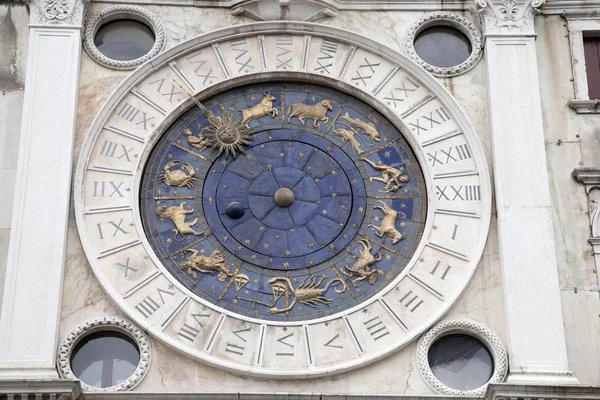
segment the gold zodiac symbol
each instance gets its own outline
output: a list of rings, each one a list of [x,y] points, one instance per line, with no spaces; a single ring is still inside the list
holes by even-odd
[[[180,270],[185,270],[195,278],[199,277],[196,272],[211,274],[211,275],[218,271],[217,279],[222,283],[229,276],[231,276],[230,269],[226,264],[225,260],[221,252],[215,249],[209,256],[199,255],[197,250],[193,249],[189,249],[185,251],[193,253],[180,265]]]
[[[324,294],[332,284],[340,283],[343,287],[339,289],[334,288],[334,291],[339,294],[344,292],[347,288],[341,278],[333,278],[322,288],[319,287],[326,277],[323,275],[317,283],[317,276],[306,277],[297,288],[294,288],[290,280],[286,277],[275,277],[268,280],[272,286],[274,301],[273,305],[275,305],[278,299],[284,294],[286,295],[286,304],[288,294],[291,293],[294,297],[292,302],[284,308],[280,309],[274,306],[267,310],[272,314],[286,312],[292,309],[297,302],[313,307],[330,304],[334,299],[325,298]]]
[[[164,167],[164,171],[157,174],[157,182],[170,186],[179,187],[186,187],[191,188],[195,182],[196,178],[192,178],[195,174],[195,170],[191,164],[187,163],[182,164],[178,161],[173,160],[167,163]],[[181,164],[182,169],[174,170],[170,170],[174,167]]]
[[[370,252],[372,247],[369,241],[365,239],[363,239],[358,242],[363,246],[363,250],[359,251],[360,255],[357,261],[351,266],[353,267],[344,266],[346,271],[342,270],[342,273],[349,277],[354,287],[357,286],[357,282],[367,279],[371,285],[375,284],[377,270],[371,270],[369,267],[382,260],[383,256],[380,250],[377,254],[378,257],[374,257]],[[355,275],[359,277],[355,279],[351,279]]]
[[[229,109],[232,111],[236,110],[242,113],[242,124],[245,124],[246,128],[250,128],[248,122],[252,119],[258,119],[270,114],[274,119],[278,114],[277,108],[273,107],[273,103],[277,99],[269,93],[271,92],[264,92],[263,94],[264,98],[260,101],[261,102],[250,108],[242,110],[239,109],[236,102],[233,106],[229,106]],[[232,107],[235,106],[235,109]]]
[[[195,137],[190,129],[186,129],[183,131],[183,135],[186,136],[186,139],[189,145],[196,148],[200,151],[204,151],[209,145],[209,142],[207,138],[200,133],[198,137]]]
[[[318,128],[319,121],[323,121],[326,123],[330,120],[326,115],[328,111],[330,111],[334,108],[329,100],[323,100],[315,105],[309,105],[301,103],[291,104],[287,111],[288,115],[288,124],[291,120],[291,118],[295,117],[299,119],[304,126],[305,123],[305,119],[313,119],[313,127]]]
[[[178,206],[158,206],[155,211],[161,218],[167,218],[171,220],[176,228],[171,231],[175,232],[175,240],[182,241],[185,234],[192,234],[196,236],[200,235],[204,232],[197,232],[190,228],[198,222],[198,217],[189,222],[185,222],[186,215],[192,214],[195,210],[191,209],[184,209],[185,201],[184,201]],[[177,234],[181,235],[181,240],[177,239]]]
[[[381,209],[384,214],[384,218],[383,218],[380,226],[378,227],[372,224],[367,225],[371,227],[375,228],[375,233],[378,237],[382,238],[387,235],[392,241],[392,245],[397,243],[405,237],[395,228],[395,222],[399,214],[404,216],[405,214],[401,212],[394,210],[384,202],[380,200],[377,201],[384,206],[375,206],[374,209]]]
[[[348,121],[363,130],[365,134],[369,136],[373,142],[377,142],[381,140],[378,132],[375,127],[375,125],[371,122],[366,122],[361,120],[357,118],[351,118],[347,112],[342,118]]]
[[[385,185],[383,190],[378,190],[378,192],[383,193],[395,192],[402,188],[402,184],[409,182],[409,177],[402,174],[402,168],[398,169],[392,167],[387,165],[377,165],[367,158],[362,157],[361,160],[366,162],[381,173],[382,177],[369,177],[370,182],[377,181],[384,183]]]

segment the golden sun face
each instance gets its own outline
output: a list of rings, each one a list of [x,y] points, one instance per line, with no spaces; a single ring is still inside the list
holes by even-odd
[[[210,125],[204,129],[206,138],[207,138],[210,146],[215,149],[221,154],[224,153],[227,157],[230,153],[233,157],[238,153],[243,152],[244,146],[249,144],[249,134],[247,129],[240,119],[233,119],[229,113],[224,110],[223,116],[209,116]]]

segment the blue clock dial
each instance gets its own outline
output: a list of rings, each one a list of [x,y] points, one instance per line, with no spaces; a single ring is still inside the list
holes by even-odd
[[[414,155],[401,133],[374,109],[344,93],[310,84],[273,83],[243,87],[220,94],[203,102],[211,117],[195,106],[169,128],[155,146],[144,171],[141,194],[142,221],[150,244],[166,269],[194,294],[220,307],[250,317],[274,321],[297,321],[325,317],[355,306],[371,297],[401,273],[415,252],[424,230],[427,201],[423,175]]]

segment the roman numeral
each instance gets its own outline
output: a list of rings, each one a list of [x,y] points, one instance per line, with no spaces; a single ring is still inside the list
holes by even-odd
[[[163,295],[167,295],[174,296],[176,292],[173,292],[159,288],[157,288],[157,292],[159,296],[161,302],[160,304],[149,295],[140,301],[134,308],[140,312],[144,317],[148,318],[152,315],[165,304],[165,301]]]
[[[292,47],[293,41],[291,36],[281,36],[276,38],[276,48],[282,51],[276,55],[277,62],[276,69],[284,69],[282,70],[292,69],[291,63],[294,58],[290,55],[292,52]]]
[[[463,160],[472,158],[471,154],[466,144],[461,144],[463,145],[452,146],[445,150],[437,150],[433,153],[426,153],[433,166],[437,164],[443,165],[452,162],[462,161]]]
[[[245,348],[247,341],[242,335],[244,333],[248,332],[252,329],[251,328],[247,328],[245,329],[241,329],[236,331],[232,331],[232,333],[236,336],[241,340],[242,340],[243,344],[238,344],[228,343],[227,342],[225,351],[231,353],[242,356],[245,349]]]
[[[157,80],[153,82],[149,82],[150,86],[151,85],[157,84],[156,91],[163,96],[164,96],[168,97],[168,101],[172,104],[173,102],[173,98],[174,96],[182,93],[182,92],[178,90],[177,86],[175,86],[175,84],[170,82],[167,86],[169,87],[165,93],[162,89],[165,82],[166,78],[162,78],[164,79]]]
[[[436,193],[438,196],[438,201],[443,199],[449,201],[459,200],[464,201],[477,201],[481,200],[480,185],[475,185],[457,186],[452,185],[448,186],[436,186]]]
[[[409,309],[411,313],[415,311],[418,307],[424,303],[424,301],[419,299],[419,297],[410,290],[410,291],[399,300],[399,302]]]
[[[440,268],[442,262],[438,260],[433,268],[430,273],[430,274],[435,276],[438,269],[440,269],[441,273],[440,280],[444,280],[448,273],[452,268],[449,264],[444,268],[445,267]]]
[[[356,71],[356,76],[351,78],[351,81],[355,81],[357,86],[361,81],[366,87],[366,81],[372,78],[372,77],[375,72],[375,67],[380,66],[380,63],[371,63],[365,56],[365,64],[360,64]]]
[[[389,332],[387,328],[381,320],[379,316],[377,316],[363,323],[371,336],[376,341],[389,334]]]
[[[341,345],[336,345],[335,342],[339,337],[340,336],[338,332],[332,339],[331,339],[326,343],[323,345],[326,347],[334,348],[343,349],[343,346]]]
[[[208,318],[212,314],[191,314],[192,318],[193,318],[200,329],[197,328],[185,322],[182,327],[177,334],[178,335],[193,343],[200,333],[204,325],[200,320],[200,318]]]
[[[125,263],[121,262],[117,262],[115,265],[120,267],[125,270],[124,271],[125,275],[123,276],[127,277],[128,276],[128,272],[131,271],[135,273],[139,270],[132,267],[130,267],[130,257],[127,257]]]
[[[414,122],[409,124],[412,131],[419,135],[421,131],[426,132],[436,126],[441,124],[446,121],[451,120],[446,110],[442,106],[426,115],[419,118]]]
[[[134,148],[132,147],[128,149],[125,145],[115,142],[105,140],[100,151],[100,154],[106,157],[113,158],[121,159],[125,158],[126,162],[132,162],[130,155]],[[137,158],[137,155],[133,155],[132,157]]]
[[[454,227],[451,239],[454,240],[456,239],[456,236],[459,225],[455,224]]]
[[[254,66],[250,65],[252,60],[251,56],[245,57],[249,52],[247,48],[247,43],[245,39],[241,39],[236,41],[232,41],[231,44],[232,50],[238,54],[235,57],[235,61],[238,66],[239,64],[238,72],[249,72],[249,68],[254,69]]]
[[[407,99],[411,93],[417,90],[420,86],[416,83],[409,77],[400,82],[399,86],[395,88],[389,93],[388,97],[383,98],[388,101],[387,105],[391,105],[393,103],[394,108],[396,108],[399,102],[400,103]]]
[[[109,221],[106,223],[98,223],[97,226],[100,239],[104,239],[104,237],[103,224],[105,227],[107,224],[110,228],[114,228],[114,231],[112,233],[112,237],[116,237],[115,236],[120,233],[123,234],[128,234],[129,232],[125,230],[125,229],[121,227],[122,224],[124,219],[120,219],[118,223],[117,223],[113,221]]]
[[[336,42],[329,41],[324,39],[320,47],[319,51],[320,55],[317,60],[318,67],[313,70],[317,71],[321,73],[325,73],[330,74],[329,68],[333,66],[333,60],[337,51],[338,45]]]
[[[93,197],[112,197],[116,195],[119,197],[124,197],[120,189],[124,182],[119,182],[118,185],[113,181],[94,181],[93,190]]]
[[[128,103],[124,103],[124,105],[117,111],[117,115],[122,118],[128,121],[137,125],[143,124],[143,129],[147,131],[147,122],[151,121],[155,117],[148,117],[146,112],[142,111]],[[137,121],[135,120],[138,115]],[[154,124],[151,125],[154,127]]]
[[[290,347],[292,350],[292,352],[276,352],[276,356],[294,356],[293,348],[294,348],[293,344],[292,344],[285,342],[285,340],[291,337],[293,337],[293,332],[289,334],[284,336],[278,339],[277,338],[277,342],[281,343],[286,346]]]

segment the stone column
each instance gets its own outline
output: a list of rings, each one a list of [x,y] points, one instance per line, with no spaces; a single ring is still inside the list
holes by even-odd
[[[0,379],[15,378],[57,378],[55,364],[62,295],[62,285],[65,260],[71,180],[81,52],[81,32],[85,6],[82,0],[31,0],[30,30],[22,123],[16,179],[16,186],[4,294],[0,319]]]
[[[574,384],[578,381],[573,378],[568,366],[552,219],[552,208],[546,159],[534,29],[534,15],[545,0],[474,0],[480,12],[484,28],[490,112],[499,236],[500,261],[502,266],[505,313],[510,361],[510,374],[508,383]]]

